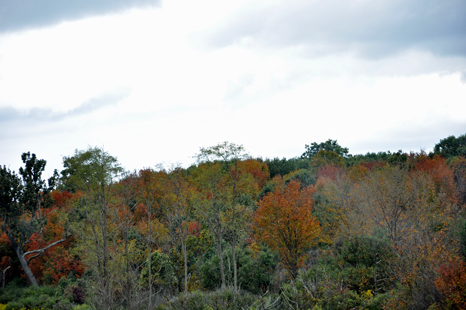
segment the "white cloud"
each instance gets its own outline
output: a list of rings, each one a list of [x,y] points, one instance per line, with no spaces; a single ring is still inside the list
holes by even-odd
[[[166,1],[160,9],[135,9],[122,13],[68,22],[49,27],[0,36],[0,107],[15,117],[5,121],[0,117],[0,138],[6,147],[0,151],[1,164],[18,164],[21,152],[31,150],[57,168],[61,167],[61,156],[72,154],[75,148],[82,149],[90,145],[103,146],[130,170],[154,165],[161,162],[181,162],[187,165],[201,146],[209,146],[225,140],[241,144],[253,155],[266,157],[299,156],[304,150],[304,144],[336,139],[352,153],[388,150],[430,148],[446,135],[464,133],[466,121],[466,88],[460,72],[466,72],[465,57],[441,56],[425,51],[411,49],[379,59],[364,59],[351,52],[308,57],[305,46],[299,45],[271,48],[261,44],[256,36],[245,36],[231,45],[215,48],[208,45],[210,37],[222,26],[243,17],[252,4],[259,11],[271,2],[238,1],[227,3],[207,0],[198,2],[188,1]],[[75,113],[69,112],[96,98],[115,98],[113,103]],[[64,117],[32,119],[32,108]]]

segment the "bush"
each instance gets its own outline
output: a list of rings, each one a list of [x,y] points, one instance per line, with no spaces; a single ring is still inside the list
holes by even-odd
[[[78,305],[72,308],[72,310],[92,310],[92,309],[89,305],[85,304],[81,304],[83,305]]]
[[[75,306],[75,303],[84,303],[85,295],[85,290],[82,281],[72,278],[67,279],[64,277],[58,282],[56,287],[51,286],[31,287],[16,287],[14,282],[10,282],[1,292],[0,297],[0,304],[5,304],[5,310],[32,309],[47,309],[70,310]]]
[[[40,287],[30,287],[24,290],[21,296],[15,300],[8,303],[6,309],[7,310],[18,309],[22,308],[31,309],[39,308],[48,309],[53,309],[55,305],[59,302],[61,298],[61,294],[56,294],[55,287],[45,286]]]
[[[84,288],[78,284],[72,284],[65,289],[65,296],[69,296],[69,297],[74,303],[79,304],[83,304],[85,301],[86,296]]]
[[[198,291],[192,292],[186,295],[181,295],[171,300],[166,304],[159,307],[158,309],[162,310],[225,310],[248,309],[253,305],[257,297],[244,291],[236,293],[230,288],[225,289],[221,289],[214,292],[204,292]]]
[[[0,291],[0,304],[7,304],[12,301],[20,299],[26,289],[27,288],[15,286],[17,285],[13,281],[9,283]]]
[[[358,236],[347,240],[334,243],[335,261],[332,262],[332,272],[335,272],[337,277],[350,287],[350,289],[362,293],[363,291],[372,290],[376,287],[378,292],[386,292],[390,283],[379,281],[379,279],[388,278],[388,261],[393,259],[393,254],[389,248],[388,240],[374,236]]]
[[[172,265],[169,258],[166,254],[156,251],[151,254],[151,275],[153,280],[151,284],[155,289],[159,288],[163,288],[171,290],[177,286],[177,279]],[[147,288],[148,286],[149,273],[148,270],[148,261],[146,261],[139,280],[142,287]]]
[[[238,284],[240,288],[251,293],[256,294],[267,291],[273,282],[273,275],[279,260],[278,254],[271,251],[268,247],[264,246],[258,254],[254,256],[249,248],[238,248],[236,252]],[[214,290],[221,285],[219,262],[219,257],[215,254],[203,264],[200,268],[202,286],[210,290]],[[232,260],[232,254],[231,247],[224,251],[224,266],[226,282],[232,284],[233,282],[233,269],[229,264]]]
[[[360,309],[381,310],[386,300],[385,295],[379,294],[375,296],[370,290],[359,293],[344,286],[336,274],[332,274],[329,266],[317,265],[311,269],[299,275],[294,283],[287,283],[282,285],[280,301],[282,305],[276,309]]]

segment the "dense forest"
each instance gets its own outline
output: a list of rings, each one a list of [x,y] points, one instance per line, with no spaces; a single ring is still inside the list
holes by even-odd
[[[63,170],[46,180],[42,176],[47,161],[29,152],[22,154],[23,167],[17,172],[0,166],[0,309],[348,309],[466,309],[466,135],[442,138],[431,153],[382,152],[353,155],[334,140],[305,145],[303,154],[289,159],[266,159],[250,157],[241,145],[226,142],[210,147],[201,147],[192,166],[185,168],[174,165],[126,172],[116,158],[101,148],[90,147],[63,158]]]

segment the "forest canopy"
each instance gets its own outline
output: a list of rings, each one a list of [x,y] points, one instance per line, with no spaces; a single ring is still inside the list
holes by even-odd
[[[441,139],[431,153],[382,152],[353,155],[335,140],[306,144],[303,153],[293,158],[251,158],[242,145],[226,142],[200,148],[194,164],[187,168],[174,165],[126,172],[116,157],[99,147],[90,147],[63,158],[63,169],[45,181],[42,176],[47,161],[29,152],[21,154],[23,165],[17,173],[4,166],[0,166],[0,309],[327,309],[466,309],[466,135]]]

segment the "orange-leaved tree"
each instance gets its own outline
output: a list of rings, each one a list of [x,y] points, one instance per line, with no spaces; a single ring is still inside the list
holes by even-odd
[[[279,252],[288,271],[292,279],[296,278],[298,268],[304,257],[304,252],[309,248],[316,243],[321,229],[318,222],[315,217],[311,215],[313,204],[312,194],[315,190],[314,186],[309,186],[302,189],[299,182],[293,180],[288,185],[284,184],[283,179],[278,181],[279,186],[259,201],[259,206],[254,216],[256,237],[260,241],[268,245],[271,249]]]
[[[425,171],[432,179],[435,185],[436,190],[438,193],[442,192],[446,194],[446,198],[447,198],[449,202],[453,203],[457,202],[457,189],[455,183],[455,175],[454,170],[447,164],[445,159],[436,154],[432,159],[424,153],[416,155],[414,169],[412,169],[412,172],[417,171]]]

